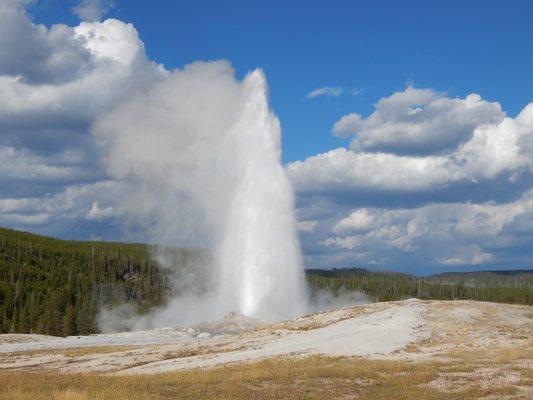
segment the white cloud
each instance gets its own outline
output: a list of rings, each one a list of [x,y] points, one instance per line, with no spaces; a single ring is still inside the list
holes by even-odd
[[[83,0],[79,5],[73,8],[73,12],[83,21],[100,21],[114,6],[114,2],[111,0]]]
[[[144,89],[168,74],[163,68],[147,59],[143,44],[133,26],[111,18],[103,22],[82,22],[79,26],[54,25],[50,28],[33,23],[27,16],[24,8],[25,2],[8,1],[0,3],[0,161],[3,166],[0,170],[0,183],[7,191],[3,196],[16,195],[31,196],[60,191],[64,185],[92,181],[105,178],[98,164],[99,158],[89,129],[96,116],[110,109],[137,90]]]
[[[341,237],[330,237],[323,241],[326,246],[335,246],[351,250],[362,245],[364,240],[364,236],[352,235],[351,236]]]
[[[460,254],[454,257],[444,257],[435,261],[438,264],[449,266],[476,265],[481,264],[485,264],[493,260],[495,258],[490,253],[486,253],[482,252],[478,245],[471,245],[464,248]]]
[[[335,97],[339,97],[343,92],[343,89],[340,87],[329,87],[325,86],[325,87],[318,88],[312,91],[306,95],[306,99],[310,99],[315,98],[321,96]]]
[[[333,233],[339,234],[346,231],[359,230],[366,230],[372,228],[375,221],[375,216],[365,208],[361,208],[354,211],[347,217],[340,220],[333,228]]]
[[[533,170],[533,160],[531,149],[521,145],[529,142],[533,136],[533,103],[525,107],[516,118],[506,118],[496,124],[485,123],[473,130],[471,138],[447,154],[437,155],[415,156],[381,152],[364,152],[352,151],[340,148],[299,161],[290,163],[287,168],[298,192],[323,194],[333,191],[349,191],[354,192],[368,190],[418,191],[443,188],[450,185],[465,182],[476,182],[493,179],[502,173],[517,174]],[[517,175],[511,175],[509,179],[515,179]]]
[[[448,165],[450,160],[446,157],[436,156],[422,158],[401,156],[383,153],[357,153],[341,148],[310,157],[303,161],[293,162],[286,166],[297,191],[301,193],[316,193],[321,194],[336,191],[356,191],[369,189],[408,191],[413,191],[426,189],[453,181],[466,179],[467,175],[462,171],[455,168],[451,170]]]
[[[397,209],[363,208],[354,210],[347,216],[334,223],[330,230],[336,234],[327,236],[323,241],[324,245],[333,248],[345,249],[358,254],[364,254],[367,262],[378,262],[384,254],[398,262],[407,254],[416,264],[459,265],[473,265],[504,261],[503,257],[492,254],[513,245],[523,242],[523,231],[518,236],[507,228],[515,222],[533,211],[533,189],[514,202],[500,204],[489,202],[479,204],[461,203],[428,204],[417,208],[407,209],[403,208]],[[533,226],[529,226],[529,235],[533,235]]]
[[[85,73],[66,82],[57,83],[53,80],[39,85],[27,83],[23,75],[0,77],[0,122],[3,127],[13,128],[18,126],[26,128],[31,124],[53,128],[57,126],[75,127],[89,123],[94,116],[108,109],[134,89],[146,87],[154,80],[164,75],[164,71],[146,59],[144,47],[132,25],[111,19],[100,23],[81,23],[77,28],[69,28],[69,35],[89,57],[87,61],[83,58],[76,61],[85,65]],[[60,74],[61,68],[52,72]]]
[[[475,130],[472,139],[461,146],[453,156],[457,157],[457,162],[462,164],[464,169],[468,172],[472,179],[492,178],[503,171],[513,171],[521,168],[531,170],[533,166],[533,155],[531,148],[523,147],[524,143],[530,142],[533,138],[533,103],[529,103],[515,119],[507,118],[496,125],[485,125]]]
[[[100,221],[104,219],[109,218],[115,215],[115,211],[113,207],[112,206],[101,208],[98,203],[97,201],[94,201],[90,209],[85,216],[85,219],[88,220]]]
[[[31,22],[25,12],[24,7],[26,2],[5,0],[0,3],[0,74],[17,77],[32,84],[65,82],[80,76],[84,73],[93,68],[90,54],[79,39],[74,36],[72,28],[62,24],[54,25],[49,29],[42,25]]]
[[[9,147],[0,146],[0,164],[2,167],[0,170],[0,182],[9,180],[26,181],[35,181],[46,182],[61,181],[66,182],[79,180],[93,176],[92,172],[80,166],[70,165],[61,165],[60,160],[53,160],[35,155],[28,151],[23,149],[19,150]]]
[[[32,227],[43,225],[49,223],[51,216],[50,214],[42,213],[34,213],[30,215],[21,214],[13,213],[7,214],[0,214],[0,223],[4,225],[21,227],[28,226],[34,226]]]
[[[351,113],[342,117],[342,118],[335,123],[332,129],[333,134],[338,137],[343,138],[347,138],[351,136],[360,125],[362,121],[360,115],[355,113]]]
[[[333,133],[342,137],[355,136],[351,143],[351,148],[357,151],[384,151],[401,154],[429,154],[455,148],[460,143],[469,140],[476,128],[488,124],[496,124],[504,118],[505,114],[498,103],[492,103],[482,100],[478,94],[470,94],[463,99],[457,98],[449,98],[430,89],[419,89],[409,86],[402,92],[395,93],[388,97],[380,99],[375,106],[375,111],[368,117],[363,119],[357,114],[353,113],[345,116],[334,124]]]
[[[298,230],[302,232],[305,232],[310,233],[314,231],[318,223],[318,221],[302,221],[298,223]]]
[[[335,86],[335,87],[324,86],[311,91],[306,95],[306,99],[312,99],[320,96],[337,97],[344,95],[359,96],[363,91],[363,89],[356,88],[348,89],[340,87]]]
[[[56,194],[51,194],[40,197],[16,198],[0,198],[0,224],[22,228],[48,223],[51,227],[55,225],[76,224],[83,220],[101,221],[106,218],[126,216],[124,210],[119,205],[124,203],[129,196],[130,189],[127,184],[110,181],[102,181],[89,184],[76,184],[68,186]],[[110,204],[117,204],[120,209],[116,210]],[[104,204],[103,208],[98,204]]]

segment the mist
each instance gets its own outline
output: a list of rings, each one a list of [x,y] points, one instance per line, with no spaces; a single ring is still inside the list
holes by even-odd
[[[280,129],[279,121],[269,108],[267,83],[262,70],[255,70],[238,81],[231,66],[225,61],[192,63],[181,70],[173,71],[147,91],[134,95],[98,120],[93,127],[93,133],[103,153],[103,162],[107,172],[112,178],[128,182],[132,188],[130,196],[120,205],[122,214],[146,231],[152,242],[167,246],[178,246],[205,249],[209,255],[186,268],[187,274],[177,273],[174,279],[178,295],[169,301],[167,306],[148,315],[138,316],[127,306],[101,312],[101,328],[109,331],[110,320],[129,329],[141,329],[214,320],[232,312],[267,321],[291,318],[307,310],[307,297],[294,210],[293,190],[281,162]],[[173,262],[161,247],[153,256],[163,268],[174,268]]]
[[[368,296],[362,292],[341,287],[335,292],[323,289],[311,293],[308,303],[308,312],[317,312],[330,310],[339,308],[350,307],[367,304],[372,302]]]

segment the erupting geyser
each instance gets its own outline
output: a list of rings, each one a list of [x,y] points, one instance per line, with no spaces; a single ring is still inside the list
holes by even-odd
[[[220,266],[221,279],[218,292],[223,302],[229,298],[241,314],[265,318],[293,316],[303,310],[302,266],[294,216],[292,188],[280,161],[280,129],[278,120],[270,111],[268,106],[266,81],[262,72],[257,70],[245,77],[243,84],[243,103],[240,117],[227,133],[234,137],[236,146],[233,156],[240,175],[230,201],[225,229],[215,255]]]
[[[219,318],[232,311],[262,319],[274,319],[291,317],[305,311],[305,286],[294,212],[292,188],[281,162],[280,133],[279,122],[269,109],[266,80],[261,70],[248,74],[241,82],[235,79],[233,70],[227,62],[192,63],[184,69],[173,72],[149,90],[126,101],[95,124],[94,133],[106,151],[105,161],[107,172],[128,187],[128,196],[124,199],[122,212],[130,218],[146,223],[154,241],[165,244],[197,246],[213,250],[209,290],[201,294],[182,294],[151,318],[144,318],[141,327],[195,322]]]

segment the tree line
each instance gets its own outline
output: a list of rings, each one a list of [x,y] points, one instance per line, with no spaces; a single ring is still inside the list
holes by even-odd
[[[61,336],[98,333],[96,318],[99,308],[104,305],[112,306],[125,302],[135,304],[139,312],[145,312],[152,308],[163,304],[172,290],[169,274],[160,268],[150,255],[152,250],[149,246],[138,244],[64,241],[12,230],[0,228],[0,332],[37,333]],[[177,252],[187,253],[178,248]]]
[[[165,248],[158,252],[175,269],[163,268],[153,258],[155,247],[141,244],[65,241],[0,227],[0,333],[36,333],[60,336],[93,334],[98,332],[97,319],[101,307],[129,303],[135,306],[137,312],[144,313],[165,304],[170,297],[184,289],[194,274],[198,290],[205,290],[203,284],[207,285],[209,270],[199,271],[197,266],[207,264],[205,251],[191,249]],[[307,280],[311,290],[356,290],[364,293],[374,301],[389,301],[412,297],[443,300],[466,299],[533,305],[533,271],[466,274],[445,274],[428,277],[419,277],[398,273],[374,272],[362,269],[334,269],[330,270],[307,270]]]
[[[415,297],[420,299],[437,300],[472,300],[533,305],[533,271],[508,271],[442,274],[425,277],[419,277],[401,273],[387,272],[377,272],[354,268],[352,269],[315,270],[307,270],[307,280],[312,290],[326,289],[337,293],[340,289],[356,290],[362,292],[368,296],[374,301],[392,301]]]

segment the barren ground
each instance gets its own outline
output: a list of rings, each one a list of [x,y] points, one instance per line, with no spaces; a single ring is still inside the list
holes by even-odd
[[[121,382],[133,375],[150,375],[156,380],[173,373],[184,382],[198,371],[212,371],[213,380],[235,371],[235,384],[244,391],[233,392],[233,398],[245,398],[253,391],[255,398],[275,398],[288,388],[295,394],[298,387],[317,387],[313,393],[294,398],[320,398],[320,392],[347,387],[348,398],[380,398],[369,395],[371,390],[386,379],[396,377],[389,385],[394,385],[402,375],[407,384],[403,389],[423,391],[403,398],[422,396],[429,398],[533,398],[533,307],[469,301],[424,301],[412,299],[403,301],[378,303],[317,313],[275,325],[265,325],[238,315],[231,315],[218,323],[179,328],[165,328],[150,331],[80,337],[59,338],[36,335],[0,335],[0,383],[13,386],[10,398],[36,398],[25,380],[31,373],[48,374],[46,379],[67,379],[70,373],[96,374]],[[305,372],[310,367],[323,373],[314,378]],[[225,398],[228,389],[210,394],[215,397]],[[258,374],[247,384],[246,375],[255,370]],[[186,396],[201,398],[208,394],[204,391]],[[287,372],[276,378],[270,368]],[[58,391],[57,399],[80,399],[85,397],[64,397]],[[289,382],[284,379],[294,371],[296,377]],[[381,379],[372,375],[381,371]],[[358,367],[361,374],[353,376]],[[168,398],[163,395],[152,398]]]

